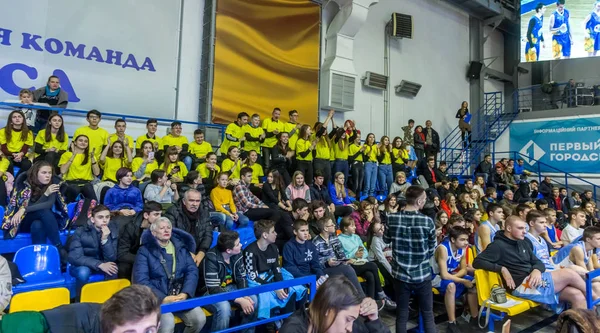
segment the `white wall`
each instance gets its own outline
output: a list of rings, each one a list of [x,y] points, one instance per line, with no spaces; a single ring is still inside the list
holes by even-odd
[[[417,124],[424,124],[427,119],[431,119],[434,127],[442,139],[458,124],[454,116],[462,101],[469,99],[469,85],[466,79],[466,72],[469,61],[469,16],[443,1],[433,0],[380,0],[378,4],[371,7],[366,22],[356,37],[354,48],[354,65],[359,76],[363,76],[368,71],[384,74],[384,28],[394,12],[412,15],[414,30],[413,39],[392,40],[391,49],[390,86],[398,85],[402,79],[422,84],[422,89],[415,98],[400,97],[394,94],[393,89],[390,98],[391,136],[402,135],[400,127],[406,125],[409,118],[413,118]],[[384,132],[384,103],[383,92],[362,87],[358,82],[356,92],[355,111],[338,116],[347,119],[354,119],[363,133],[374,132],[378,139]]]
[[[484,56],[483,58],[492,58],[483,61],[484,65],[489,68],[500,72],[504,72],[504,35],[497,29],[493,30],[492,27],[486,26],[484,29],[484,37],[488,36],[486,41],[483,46]],[[504,92],[504,83],[494,80],[484,78],[484,92],[495,92],[497,91]],[[504,94],[503,95],[504,100]]]

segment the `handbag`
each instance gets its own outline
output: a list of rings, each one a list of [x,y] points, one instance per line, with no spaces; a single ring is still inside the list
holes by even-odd
[[[490,313],[491,309],[490,308],[492,303],[497,304],[502,304],[507,302],[506,289],[501,286],[497,284],[494,284],[491,289],[490,296],[488,299],[483,302],[479,312],[478,323],[479,327],[483,329],[488,326]],[[484,309],[486,309],[486,313],[485,320],[484,324],[482,326],[480,319],[482,315]]]

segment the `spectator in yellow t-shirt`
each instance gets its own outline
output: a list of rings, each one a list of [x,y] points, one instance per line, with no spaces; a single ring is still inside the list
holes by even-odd
[[[70,150],[62,155],[58,164],[65,184],[61,190],[67,201],[67,203],[74,202],[80,193],[85,197],[89,199],[97,199],[93,188],[90,182],[100,174],[100,169],[93,153],[90,151],[89,140],[86,135],[78,135],[71,143]]]
[[[265,137],[264,129],[260,125],[260,116],[257,114],[253,114],[251,118],[251,122],[243,126],[245,139],[243,147],[244,151],[248,152],[254,150],[257,154],[259,163],[263,163],[261,156],[261,145],[264,141]]]
[[[131,164],[132,165],[132,169],[135,179],[139,182],[147,181],[151,179],[151,175],[154,170],[158,169],[158,163],[156,159],[154,146],[153,142],[149,140],[145,140],[137,150],[137,156],[133,160]]]
[[[132,150],[134,146],[134,141],[132,137],[126,134],[125,135],[126,127],[126,121],[123,119],[117,119],[114,126],[116,131],[116,132],[110,135],[109,137],[111,142],[114,142],[118,140],[124,142],[124,144],[127,140],[128,145]]]
[[[44,160],[48,162],[53,166],[54,170],[58,170],[58,163],[62,154],[68,149],[69,138],[65,132],[63,119],[61,115],[57,113],[52,113],[49,118],[49,120],[46,125],[46,128],[39,131],[35,139],[34,148],[34,152],[38,155],[34,160],[34,162]]]
[[[117,185],[116,173],[120,168],[130,166],[132,161],[131,150],[127,142],[128,141],[123,142],[119,140],[112,142],[111,138],[109,138],[107,143],[109,144],[104,148],[100,157],[100,165],[104,171],[102,179],[104,181],[111,181]]]
[[[249,115],[245,112],[242,112],[237,115],[237,119],[233,122],[228,125],[225,130],[225,137],[220,147],[221,154],[228,152],[230,147],[236,147],[240,148],[242,144],[246,139],[243,128],[248,122]]]
[[[249,151],[249,154],[245,164],[241,167],[248,167],[252,169],[252,179],[249,188],[252,193],[259,196],[262,191],[261,189],[263,185],[262,178],[264,176],[264,172],[262,167],[258,162],[257,164],[258,159],[258,155],[256,151],[252,150],[253,151]]]
[[[25,123],[25,117],[22,111],[16,110],[9,113],[7,124],[5,128],[0,129],[0,148],[5,157],[7,157],[12,163],[12,165],[20,168],[19,172],[26,172],[32,165],[31,161],[27,156],[29,148],[33,146],[33,135]]]
[[[262,123],[262,127],[265,132],[265,139],[261,145],[264,164],[262,165],[268,170],[271,162],[271,156],[273,148],[278,142],[277,135],[281,132],[285,132],[285,124],[279,120],[281,112],[280,108],[274,108],[271,118],[264,119]]]
[[[182,122],[176,121],[171,123],[171,129],[170,133],[162,138],[163,150],[166,154],[169,147],[174,147],[179,155],[179,159],[183,161],[184,165],[189,169],[191,167],[192,161],[191,157],[187,156],[188,154],[188,138],[182,135]],[[165,161],[166,163],[166,156]]]
[[[154,150],[155,152],[163,149],[163,144],[162,146],[161,138],[156,135],[158,123],[157,119],[148,119],[146,123],[147,133],[141,136],[136,139],[136,150],[141,148],[143,142],[147,140],[151,142],[154,146]]]
[[[77,129],[72,137],[77,137],[80,135],[86,135],[89,139],[89,143],[90,151],[94,153],[96,159],[98,160],[103,148],[107,144],[107,140],[109,135],[107,131],[99,126],[101,119],[101,113],[97,110],[90,110],[87,114],[86,120],[88,121],[89,126],[83,126]]]
[[[196,129],[194,132],[194,141],[189,144],[188,152],[192,159],[192,167],[190,170],[196,169],[198,165],[205,162],[207,153],[213,152],[213,148],[211,144],[205,140],[205,136],[204,132],[200,129]]]
[[[179,160],[179,155],[176,147],[169,147],[167,150],[164,163],[159,167],[167,173],[167,177],[174,183],[182,182],[184,178],[187,174],[188,170],[184,163]]]

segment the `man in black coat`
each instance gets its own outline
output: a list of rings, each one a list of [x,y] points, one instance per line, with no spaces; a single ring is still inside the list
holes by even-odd
[[[491,175],[493,171],[492,163],[492,159],[491,155],[484,155],[484,160],[480,162],[475,171],[475,176],[481,176],[483,177],[486,184],[487,184],[488,180],[488,179]]]
[[[433,156],[437,164],[437,155],[440,150],[440,141],[439,134],[432,128],[432,124],[431,120],[427,120],[425,129],[423,130],[425,137],[425,150],[426,156]]]
[[[116,264],[117,254],[118,232],[118,226],[114,223],[110,223],[110,211],[105,205],[97,205],[92,211],[92,216],[86,225],[78,227],[68,242],[68,262],[72,265],[70,268],[70,274],[76,278],[76,282],[77,294],[79,295],[82,286],[88,282],[91,273],[103,273],[109,277],[116,277],[118,269]]]
[[[542,182],[539,187],[539,192],[545,197],[543,198],[547,198],[551,197],[553,185],[549,176],[546,176]]]
[[[144,230],[148,229],[151,224],[161,217],[162,213],[162,206],[158,203],[154,201],[149,201],[144,204],[143,211],[136,215],[132,223],[128,223],[123,229],[118,239],[117,262],[119,272],[118,273],[119,278],[131,279],[132,270],[136,255],[141,245],[141,236]]]
[[[521,176],[521,180],[519,184],[519,187],[515,194],[514,200],[519,203],[523,203],[529,201],[533,202],[536,201],[538,194],[538,183],[535,179],[527,183],[526,177]]]
[[[201,193],[194,189],[186,191],[183,198],[180,203],[172,206],[166,211],[165,216],[173,223],[173,228],[177,228],[185,231],[192,235],[196,244],[196,254],[193,255],[195,264],[199,266],[212,243],[213,239],[213,228],[210,221],[209,212],[200,209]]]

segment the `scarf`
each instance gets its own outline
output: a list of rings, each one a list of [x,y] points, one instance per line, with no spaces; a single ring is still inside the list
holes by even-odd
[[[52,93],[48,85],[47,87],[46,85],[45,90],[45,95],[48,97],[53,97],[57,96],[60,92],[61,89],[59,88],[53,92]]]

